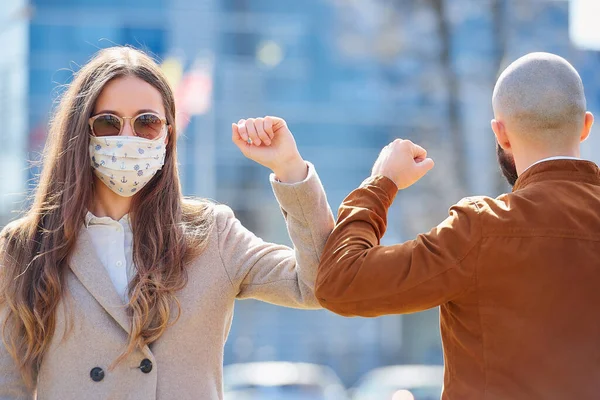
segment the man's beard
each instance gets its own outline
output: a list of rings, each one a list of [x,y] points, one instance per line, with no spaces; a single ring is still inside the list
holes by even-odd
[[[515,187],[514,186],[517,180],[518,176],[513,156],[507,153],[503,150],[497,142],[497,156],[501,171],[511,187]]]

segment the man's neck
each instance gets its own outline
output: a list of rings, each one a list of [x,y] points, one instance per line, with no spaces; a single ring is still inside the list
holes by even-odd
[[[555,157],[574,158],[580,158],[580,150],[578,149],[564,150],[545,151],[531,152],[515,157],[515,163],[517,170],[519,176],[526,170],[533,165],[537,163],[546,159]]]

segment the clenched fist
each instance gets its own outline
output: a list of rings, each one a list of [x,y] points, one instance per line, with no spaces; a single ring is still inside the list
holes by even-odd
[[[434,163],[432,159],[428,158],[426,150],[408,140],[397,139],[385,147],[384,147],[375,163],[372,172],[372,176],[382,175],[387,177],[395,182],[399,190],[407,188],[419,180],[430,170],[434,167]]]
[[[298,151],[294,138],[286,123],[282,118],[268,116],[263,118],[257,118],[243,119],[232,125],[232,140],[246,157],[272,170],[277,178],[282,182],[291,183],[299,182],[305,179],[308,173],[308,167]]]

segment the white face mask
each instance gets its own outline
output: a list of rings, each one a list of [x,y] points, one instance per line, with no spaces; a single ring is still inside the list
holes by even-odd
[[[158,139],[150,140],[134,136],[112,136],[102,137],[90,136],[89,152],[94,172],[97,177],[116,194],[126,197],[132,196],[142,189],[163,166],[166,153],[165,134]]]

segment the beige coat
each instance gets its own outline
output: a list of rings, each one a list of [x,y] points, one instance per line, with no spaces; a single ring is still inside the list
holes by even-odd
[[[273,189],[282,209],[295,249],[264,242],[242,226],[228,207],[220,205],[215,208],[216,223],[207,248],[190,266],[188,284],[178,295],[183,310],[179,321],[165,332],[162,337],[150,346],[131,355],[113,370],[107,368],[123,350],[127,340],[130,323],[121,299],[114,288],[108,274],[96,255],[88,234],[83,228],[71,259],[66,281],[73,300],[70,310],[74,323],[72,331],[64,337],[66,313],[59,307],[56,332],[38,373],[37,396],[39,400],[100,399],[196,399],[209,400],[222,398],[222,378],[223,348],[231,326],[235,299],[253,298],[288,307],[319,308],[314,295],[314,284],[320,254],[333,227],[334,222],[322,185],[311,164],[308,177],[304,182],[288,185],[272,181]],[[26,390],[6,349],[0,345],[0,400],[30,399],[34,396]],[[99,382],[91,379],[91,370],[100,367],[105,376]],[[147,368],[139,368],[144,359]]]

